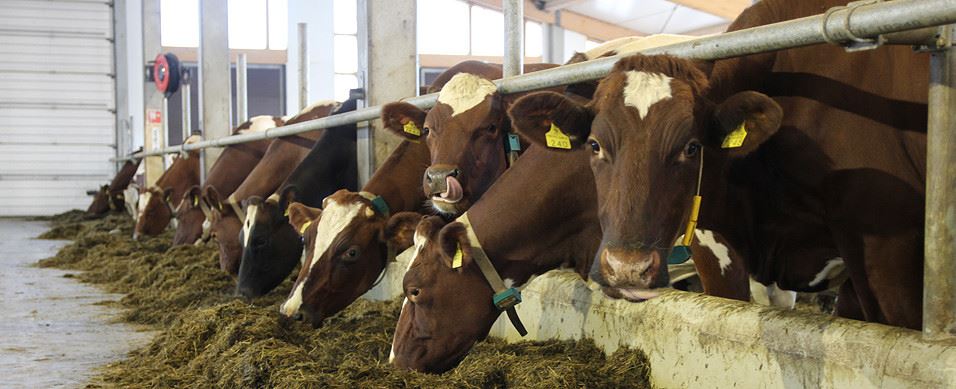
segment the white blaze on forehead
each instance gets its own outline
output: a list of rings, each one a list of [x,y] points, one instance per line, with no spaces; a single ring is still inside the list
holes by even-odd
[[[261,116],[256,116],[250,119],[251,124],[249,128],[238,131],[239,134],[250,132],[257,132],[264,131],[268,129],[275,128],[276,124],[272,116],[260,115]]]
[[[708,249],[717,257],[722,277],[725,273],[726,269],[730,267],[732,263],[730,256],[729,248],[721,242],[718,242],[713,231],[700,229],[696,229],[695,234],[701,246]]]
[[[623,94],[625,105],[632,106],[638,110],[640,118],[644,118],[647,114],[651,106],[672,96],[670,82],[672,78],[662,74],[636,71],[626,71],[627,81],[623,90]]]
[[[329,248],[334,239],[357,217],[364,206],[361,202],[342,204],[331,198],[326,198],[325,207],[318,222],[313,248],[313,253],[308,271],[303,279],[296,282],[294,291],[280,309],[284,313],[290,310],[289,317],[298,310],[302,302],[302,290],[314,266]]]
[[[243,225],[243,247],[248,247],[248,244],[255,222],[256,215],[258,210],[258,206],[254,204],[250,204],[246,213],[246,216]]]
[[[815,277],[809,282],[808,286],[814,287],[826,280],[832,280],[839,277],[845,270],[845,267],[843,258],[837,257],[827,261],[825,265],[821,271],[815,275]]]
[[[484,101],[486,97],[496,92],[497,88],[494,83],[489,80],[473,74],[467,73],[459,73],[452,77],[442,88],[439,94],[438,102],[449,105],[453,110],[452,117],[469,110]]]
[[[137,205],[138,209],[138,216],[141,217],[145,212],[147,205],[150,200],[152,196],[152,192],[146,191],[148,192],[141,193],[139,197],[140,197]]]

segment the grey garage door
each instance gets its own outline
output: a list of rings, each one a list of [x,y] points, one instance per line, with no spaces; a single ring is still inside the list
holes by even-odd
[[[112,9],[109,1],[57,0],[0,0],[0,133],[0,216],[44,215],[87,206],[90,200],[84,192],[110,180],[114,168],[109,159],[115,152],[112,23]]]

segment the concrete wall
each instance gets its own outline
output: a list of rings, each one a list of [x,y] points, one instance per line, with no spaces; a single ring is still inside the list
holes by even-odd
[[[639,348],[648,354],[651,364],[651,380],[656,388],[799,388],[832,387],[847,388],[900,387],[939,388],[956,386],[956,341],[932,342],[923,340],[919,332],[900,328],[774,308],[679,291],[670,291],[653,300],[638,304],[608,299],[593,285],[588,285],[571,271],[553,271],[532,280],[522,292],[524,302],[518,305],[518,312],[530,334],[521,339],[503,314],[492,329],[491,335],[511,341],[590,338],[608,354],[623,346]],[[385,279],[365,296],[374,300],[400,296],[402,275],[412,254],[407,250],[389,268]]]

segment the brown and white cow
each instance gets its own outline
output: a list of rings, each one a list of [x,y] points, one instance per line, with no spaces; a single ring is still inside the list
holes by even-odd
[[[474,343],[484,338],[501,312],[492,304],[493,290],[474,262],[472,248],[481,248],[508,287],[521,287],[536,275],[560,267],[573,267],[585,279],[601,240],[596,193],[586,151],[577,150],[564,157],[532,145],[513,167],[504,173],[474,206],[456,221],[447,225],[439,218],[424,219],[418,226],[414,238],[416,253],[403,282],[406,299],[397,325],[393,346],[393,363],[402,368],[431,372],[442,372],[455,366],[467,353]],[[731,254],[721,242],[708,239],[698,241],[709,246],[695,246],[695,261],[706,291],[711,294],[742,300],[749,300],[747,275],[742,263],[730,259]],[[652,296],[626,295],[616,297],[639,299]],[[708,230],[697,233],[714,238]],[[459,265],[454,263],[460,247]]]
[[[467,210],[507,168],[506,148],[510,126],[506,112],[507,108],[517,95],[506,96],[499,94],[493,80],[502,77],[501,65],[472,61],[466,61],[446,70],[434,84],[441,85],[437,105],[426,113],[419,108],[404,102],[391,103],[383,107],[383,122],[392,132],[412,141],[424,140],[428,145],[431,155],[431,164],[423,175],[422,181],[424,193],[430,198],[433,208],[441,214],[451,217],[456,216]],[[525,66],[526,73],[558,66],[551,64],[530,64]]]
[[[177,155],[168,169],[157,180],[155,184],[144,189],[141,193],[138,204],[137,220],[134,229],[133,239],[137,240],[140,235],[156,236],[165,230],[174,216],[174,210],[184,198],[190,188],[199,184],[199,152],[190,150],[185,156]],[[199,136],[192,136],[186,140],[187,143],[198,142]]]
[[[99,215],[111,211],[121,211],[125,210],[125,197],[124,192],[131,182],[140,164],[141,159],[132,159],[126,161],[108,185],[104,185],[97,193],[87,211],[88,214]]]
[[[421,211],[426,199],[418,182],[429,162],[430,156],[426,145],[404,140],[370,179],[359,193],[341,190],[323,200],[323,209],[310,208],[298,203],[289,206],[289,222],[303,237],[305,245],[304,262],[289,297],[281,306],[280,313],[287,317],[293,317],[301,310],[316,328],[325,318],[342,310],[371,288],[384,270],[391,256],[411,245],[411,230],[402,230],[403,223],[394,221],[412,217],[416,223],[420,217],[417,213],[403,211]],[[388,219],[393,211],[398,216]]]
[[[221,269],[234,277],[238,273],[242,252],[240,235],[245,217],[242,207],[242,201],[251,196],[265,197],[272,194],[308,153],[325,130],[320,129],[295,135],[274,139],[270,144],[265,154],[239,186],[226,198],[215,187],[205,187],[203,193],[203,199],[210,207],[214,215],[211,221],[210,230],[211,236],[215,238],[219,247]],[[339,104],[333,101],[322,101],[305,108],[300,113],[286,121],[286,125],[294,124],[327,116],[337,108]]]
[[[747,261],[749,270],[759,282],[793,290],[816,292],[826,288],[832,271],[844,262],[850,279],[842,286],[837,313],[843,316],[915,328],[920,328],[922,284],[923,181],[925,177],[926,57],[896,46],[847,55],[838,47],[816,46],[719,61],[712,65],[663,56],[635,56],[622,59],[600,85],[592,103],[582,106],[557,95],[536,94],[517,102],[514,109],[537,113],[538,120],[521,130],[534,141],[543,143],[552,123],[565,130],[573,146],[590,149],[592,170],[596,180],[603,237],[598,282],[609,288],[643,293],[663,284],[663,262],[671,242],[686,222],[694,193],[699,187],[703,200],[698,225],[721,233]],[[818,13],[836,1],[792,2],[765,0],[749,8],[731,27],[735,29]],[[701,165],[704,179],[697,184]]]
[[[205,181],[201,187],[197,185],[190,188],[185,199],[176,207],[176,216],[178,223],[173,242],[174,245],[195,243],[203,236],[204,230],[208,230],[208,224],[212,217],[210,207],[201,200],[202,190],[207,187],[214,187],[219,193],[232,193],[242,182],[266,152],[271,140],[260,140],[252,142],[230,145],[224,148],[214,164],[209,170]],[[232,135],[263,131],[285,124],[280,117],[262,115],[254,117],[235,128]]]

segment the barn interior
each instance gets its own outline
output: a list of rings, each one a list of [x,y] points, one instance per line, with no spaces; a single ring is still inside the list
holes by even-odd
[[[951,387],[956,385],[956,0],[816,1],[799,18],[756,20],[767,16],[754,8],[787,14],[786,0],[8,0],[0,14],[0,370],[10,371],[10,387]],[[544,173],[556,174],[567,162],[539,162],[565,150],[599,152],[594,128],[581,134],[556,119],[533,117],[551,128],[538,142],[515,114],[518,104],[544,90],[567,92],[593,81],[602,94],[619,60],[632,55],[665,55],[696,61],[695,64],[757,58],[762,53],[832,53],[805,68],[836,80],[868,71],[880,85],[831,94],[821,104],[836,108],[812,121],[822,131],[847,111],[896,133],[891,144],[910,151],[903,188],[864,186],[866,194],[851,192],[838,209],[883,210],[860,227],[862,244],[844,242],[829,218],[811,232],[842,243],[827,245],[824,259],[804,259],[817,253],[783,229],[747,248],[696,225],[700,198],[680,203],[680,230],[665,245],[656,262],[663,267],[665,283],[627,294],[627,289],[607,286],[610,227],[604,214],[571,233],[556,235],[562,224],[581,222],[572,203],[548,205],[566,219],[525,220],[542,235],[508,245],[506,236],[531,236],[505,220],[531,214],[539,203],[581,196]],[[453,273],[472,266],[493,301],[494,316],[461,353],[436,365],[415,365],[398,345],[419,289],[409,287],[411,271],[430,255],[447,261]],[[569,259],[543,266],[518,283],[503,272],[495,242],[517,256],[591,234],[599,238],[568,245]],[[493,161],[480,160],[477,133],[441,146],[434,133],[488,101],[493,119],[482,119],[481,128],[498,129]],[[758,251],[783,250],[814,267],[808,288],[783,287],[794,267],[770,274],[746,256]],[[855,265],[873,250],[909,260],[910,286],[880,284],[865,277],[883,262]],[[839,296],[865,281],[917,300],[854,302],[858,315],[840,313]],[[812,76],[762,90],[785,108],[803,87],[817,87]],[[439,146],[455,150],[440,158],[474,159],[499,170],[484,188],[464,162],[438,161]],[[471,101],[449,86],[478,70],[494,73],[475,82],[487,89]],[[333,253],[350,229],[375,225],[374,244],[345,246]],[[368,276],[348,275],[347,286],[311,286],[326,274],[364,266]],[[702,263],[708,260],[727,284],[734,265],[740,268],[734,291],[718,291]],[[435,244],[457,221],[466,237],[448,251]],[[645,103],[625,101],[642,121],[653,105],[673,97],[667,94]],[[326,221],[361,207],[373,222]],[[913,214],[914,225],[883,228],[895,206],[903,218]],[[450,326],[461,331],[485,324],[463,312]],[[531,185],[542,192],[510,201],[507,190]],[[783,59],[766,72],[805,75]],[[876,152],[851,147],[861,171]],[[804,220],[809,216],[770,201],[787,219]],[[737,223],[760,229],[759,217],[741,211]],[[590,121],[600,115],[597,101],[580,105]],[[334,309],[328,302],[348,288],[359,289]],[[701,155],[692,175],[712,174]],[[915,62],[920,79],[893,89],[915,76],[905,66]],[[863,115],[848,100],[883,113]],[[592,187],[598,173],[574,181]],[[711,215],[706,195],[700,225]],[[412,338],[439,339],[438,329]],[[602,212],[608,188],[597,188]],[[424,162],[407,150],[423,146]],[[440,223],[431,238],[422,226]],[[618,48],[641,41],[632,53]]]

